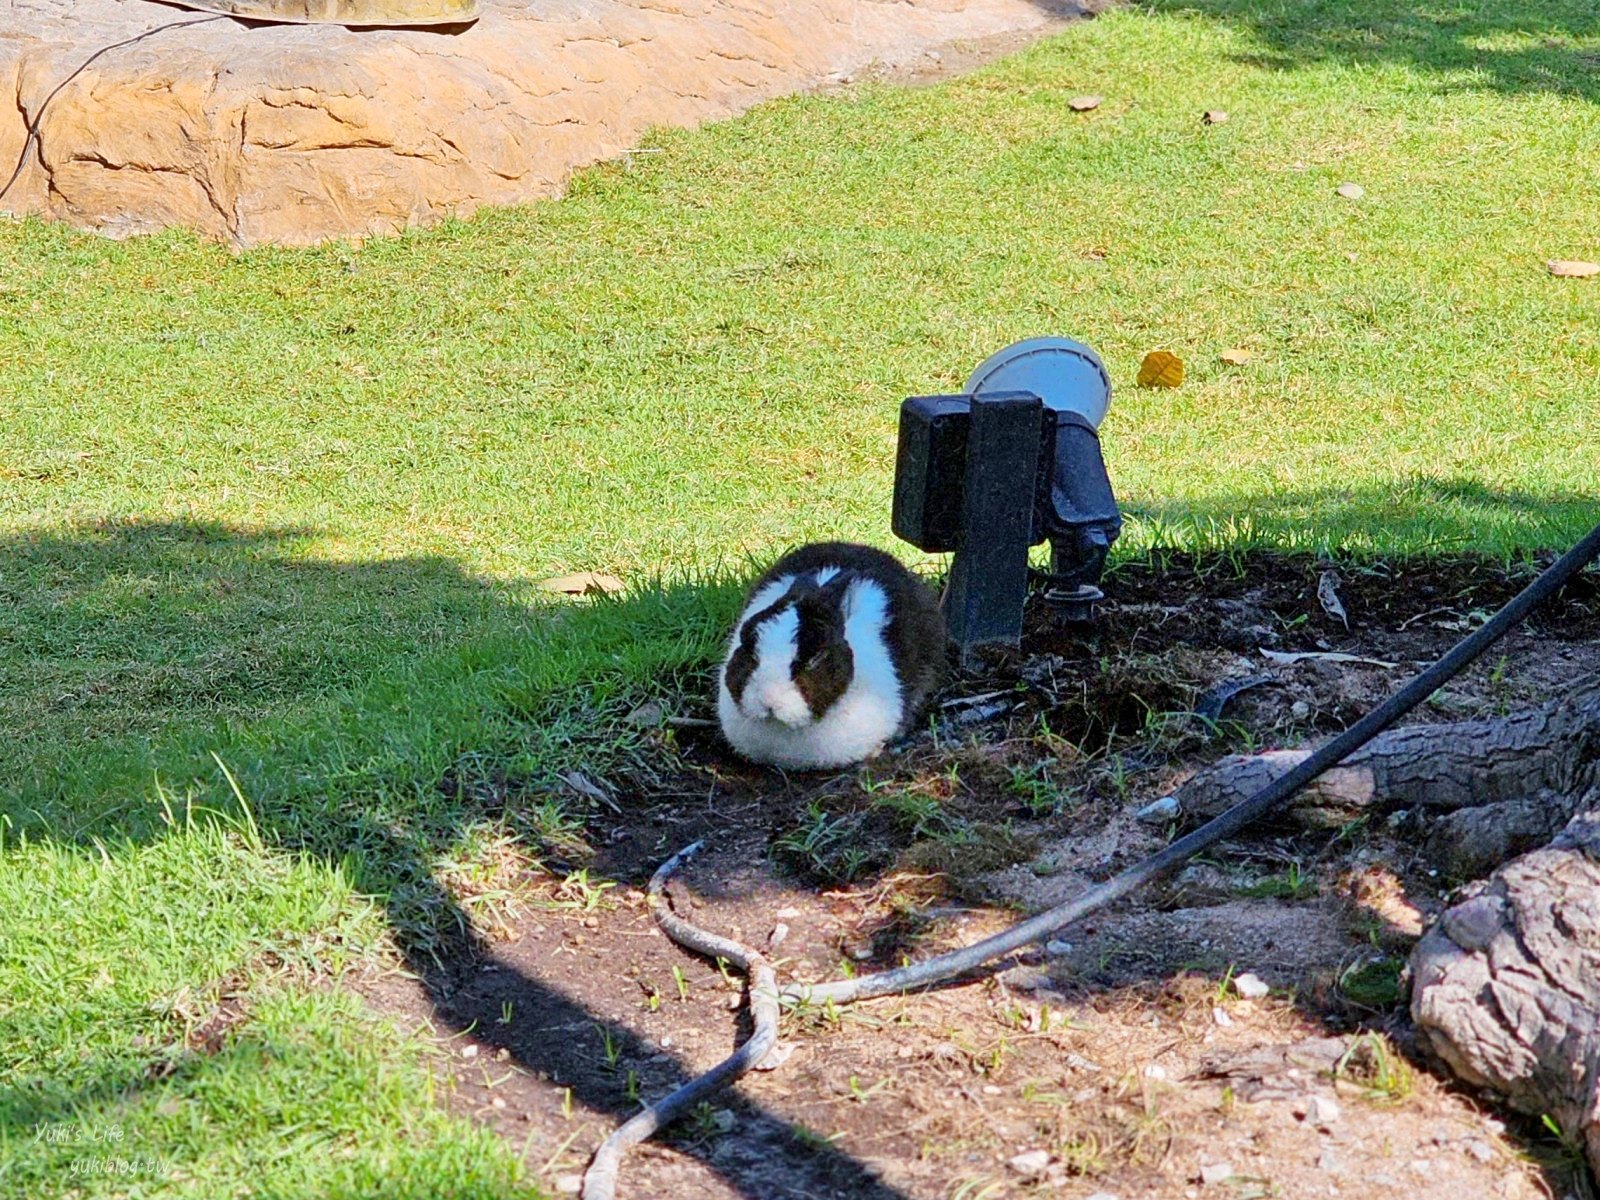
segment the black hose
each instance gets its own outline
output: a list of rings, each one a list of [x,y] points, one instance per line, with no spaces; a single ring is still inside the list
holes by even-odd
[[[1294,793],[1392,726],[1469,665],[1600,555],[1599,525],[1486,622],[1366,716],[1264,788],[1138,864],[1070,900],[976,944],[914,965],[862,977],[817,985],[790,984],[781,997],[790,1003],[842,1003],[926,987],[972,970],[990,960],[1039,941],[1177,867],[1285,803]]]

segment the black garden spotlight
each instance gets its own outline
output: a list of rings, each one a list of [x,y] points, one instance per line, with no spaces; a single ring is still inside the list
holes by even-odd
[[[893,533],[928,553],[955,552],[943,603],[950,636],[968,666],[982,647],[1019,645],[1029,578],[1029,549],[1047,540],[1051,543],[1051,569],[1043,575],[1046,599],[1069,621],[1092,621],[1107,553],[1121,531],[1121,519],[1101,454],[1097,429],[1110,404],[1110,381],[1102,361],[1090,348],[1067,338],[1033,338],[1003,349],[976,368],[961,395],[912,397],[902,404],[892,519]]]

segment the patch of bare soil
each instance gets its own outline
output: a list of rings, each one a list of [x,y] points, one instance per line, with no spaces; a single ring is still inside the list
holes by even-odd
[[[672,888],[679,909],[700,925],[760,945],[781,924],[780,980],[817,980],[881,968],[973,941],[1119,870],[1165,843],[1173,829],[1133,814],[1224,753],[1303,742],[1345,727],[1516,592],[1529,576],[1475,563],[1338,567],[1337,590],[1350,627],[1317,599],[1326,562],[1260,557],[1229,562],[1177,559],[1120,568],[1108,582],[1109,601],[1095,630],[1059,629],[1043,608],[1030,613],[1024,650],[947,689],[933,729],[852,773],[787,777],[736,761],[709,731],[660,727],[645,758],[601,781],[615,804],[594,802],[581,845],[545,846],[525,904],[494,938],[365,987],[377,1007],[440,1030],[451,1103],[513,1141],[545,1186],[567,1185],[618,1121],[725,1056],[749,1030],[738,981],[672,945],[652,926],[640,888],[662,859],[699,837],[709,846]],[[1411,1056],[1399,971],[1425,920],[1445,902],[1448,883],[1424,857],[1414,814],[1382,814],[1343,825],[1260,828],[1055,940],[958,987],[786,1018],[784,1066],[753,1076],[624,1164],[621,1194],[630,1197],[1164,1197],[1540,1197],[1588,1186],[1540,1133],[1438,1079]],[[1537,701],[1600,667],[1600,594],[1589,576],[1413,717],[1441,721]],[[708,716],[703,697],[660,696],[669,714]],[[1333,652],[1376,661],[1272,660],[1261,652]]]

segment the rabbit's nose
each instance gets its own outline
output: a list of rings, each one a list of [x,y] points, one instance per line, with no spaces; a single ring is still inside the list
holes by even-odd
[[[805,724],[809,716],[809,711],[803,698],[792,685],[773,684],[762,689],[755,698],[756,706],[760,711],[761,719],[773,719],[791,727]]]

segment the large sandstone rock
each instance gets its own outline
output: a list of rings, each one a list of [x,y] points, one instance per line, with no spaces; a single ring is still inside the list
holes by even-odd
[[[35,146],[0,211],[38,213],[118,236],[184,225],[241,247],[265,243],[296,244],[386,231],[557,192],[576,168],[626,152],[648,126],[690,124],[736,112],[762,99],[805,87],[870,62],[901,62],[949,40],[1048,26],[1061,6],[1046,0],[481,0],[481,19],[465,28],[353,30],[329,25],[269,25],[224,18],[162,32],[105,53],[64,86],[44,110]],[[0,185],[22,152],[27,130],[54,89],[96,51],[166,23],[198,16],[148,0],[0,0],[0,80],[15,99],[0,111]]]

